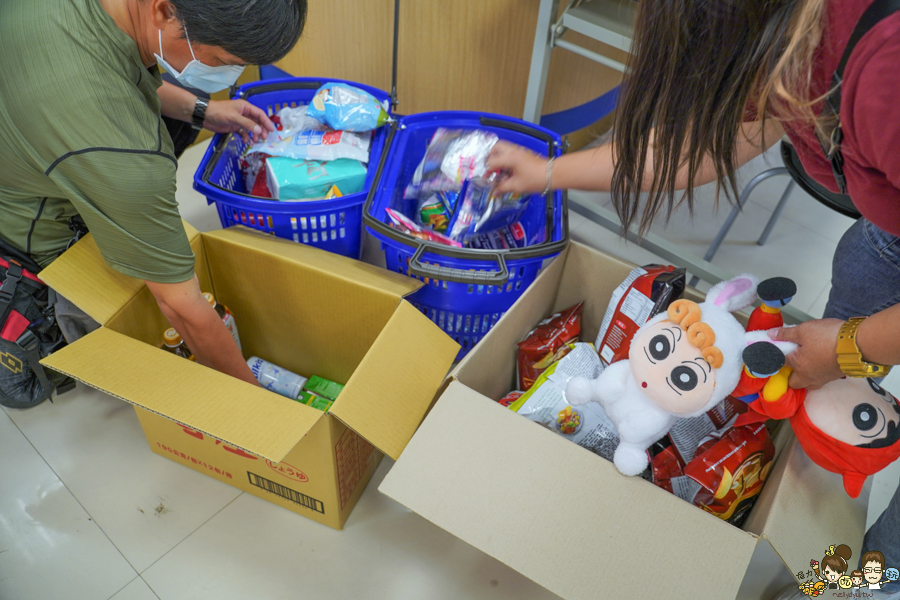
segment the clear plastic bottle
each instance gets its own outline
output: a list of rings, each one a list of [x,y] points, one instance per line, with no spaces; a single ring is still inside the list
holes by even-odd
[[[164,331],[163,338],[164,342],[161,348],[165,351],[172,353],[183,358],[196,362],[195,358],[181,337],[174,328],[169,328]]]
[[[242,348],[239,335],[234,316],[226,306],[218,303],[212,293],[207,292],[202,294],[215,309],[224,323],[226,327],[234,339],[240,351],[242,351]]]

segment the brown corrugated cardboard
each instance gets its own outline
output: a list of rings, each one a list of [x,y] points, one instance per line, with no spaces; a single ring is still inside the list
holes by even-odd
[[[567,600],[605,596],[728,599],[736,595],[759,539],[767,539],[792,573],[808,569],[810,559],[819,556],[831,544],[845,543],[859,549],[865,517],[865,500],[846,497],[839,478],[811,464],[786,426],[776,434],[777,463],[743,531],[641,479],[624,477],[610,463],[493,402],[514,387],[515,346],[540,319],[585,299],[581,338],[593,341],[612,292],[634,266],[574,242],[539,278],[490,333],[451,373],[451,381],[379,489],[453,534],[502,561]]]
[[[305,246],[241,228],[201,234],[186,226],[196,257],[196,270],[202,289],[209,290],[236,315],[245,356],[258,355],[299,374],[316,375],[347,385],[328,414],[157,349],[162,329],[169,326],[145,284],[109,269],[89,235],[41,273],[46,282],[105,326],[45,359],[44,364],[135,405],[152,451],[328,525],[340,529],[384,453],[399,456],[424,415],[458,351],[458,345],[402,298],[422,285],[416,280]]]

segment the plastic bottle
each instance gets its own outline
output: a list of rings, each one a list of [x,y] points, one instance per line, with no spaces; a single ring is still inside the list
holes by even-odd
[[[165,351],[172,353],[183,358],[196,362],[195,358],[181,337],[174,328],[169,328],[164,331],[163,338],[164,342],[161,348]]]
[[[296,401],[308,379],[255,356],[248,359],[247,363],[255,377],[262,387]]]
[[[207,292],[202,294],[215,309],[224,323],[226,327],[234,339],[240,351],[242,351],[242,348],[238,331],[234,317],[226,305],[218,304],[217,302],[212,294]]]

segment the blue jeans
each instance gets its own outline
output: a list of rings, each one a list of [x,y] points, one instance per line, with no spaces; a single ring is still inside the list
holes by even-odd
[[[856,316],[868,316],[894,305],[900,303],[900,239],[883,231],[862,217],[847,230],[837,247],[833,261],[832,288],[824,317],[844,320]],[[900,568],[900,487],[887,508],[867,532],[859,556],[870,549],[883,552],[886,561],[885,568]],[[894,581],[882,586],[882,593],[873,592],[880,598],[900,594],[900,581]]]

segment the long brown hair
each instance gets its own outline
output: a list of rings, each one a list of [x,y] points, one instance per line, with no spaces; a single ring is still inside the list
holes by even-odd
[[[768,110],[776,108],[781,118],[799,118],[815,122],[812,106],[821,99],[809,97],[811,62],[820,41],[825,0],[640,0],[629,68],[617,108],[613,147],[616,163],[611,187],[613,203],[625,228],[637,222],[643,234],[664,207],[667,216],[684,201],[693,210],[693,188],[697,172],[705,160],[712,160],[719,181],[717,192],[724,188],[728,198],[737,197],[736,150],[748,104],[755,106],[758,117],[765,120]],[[676,199],[676,181],[681,167],[688,166],[687,188],[681,197]],[[650,193],[642,203],[642,188]]]

